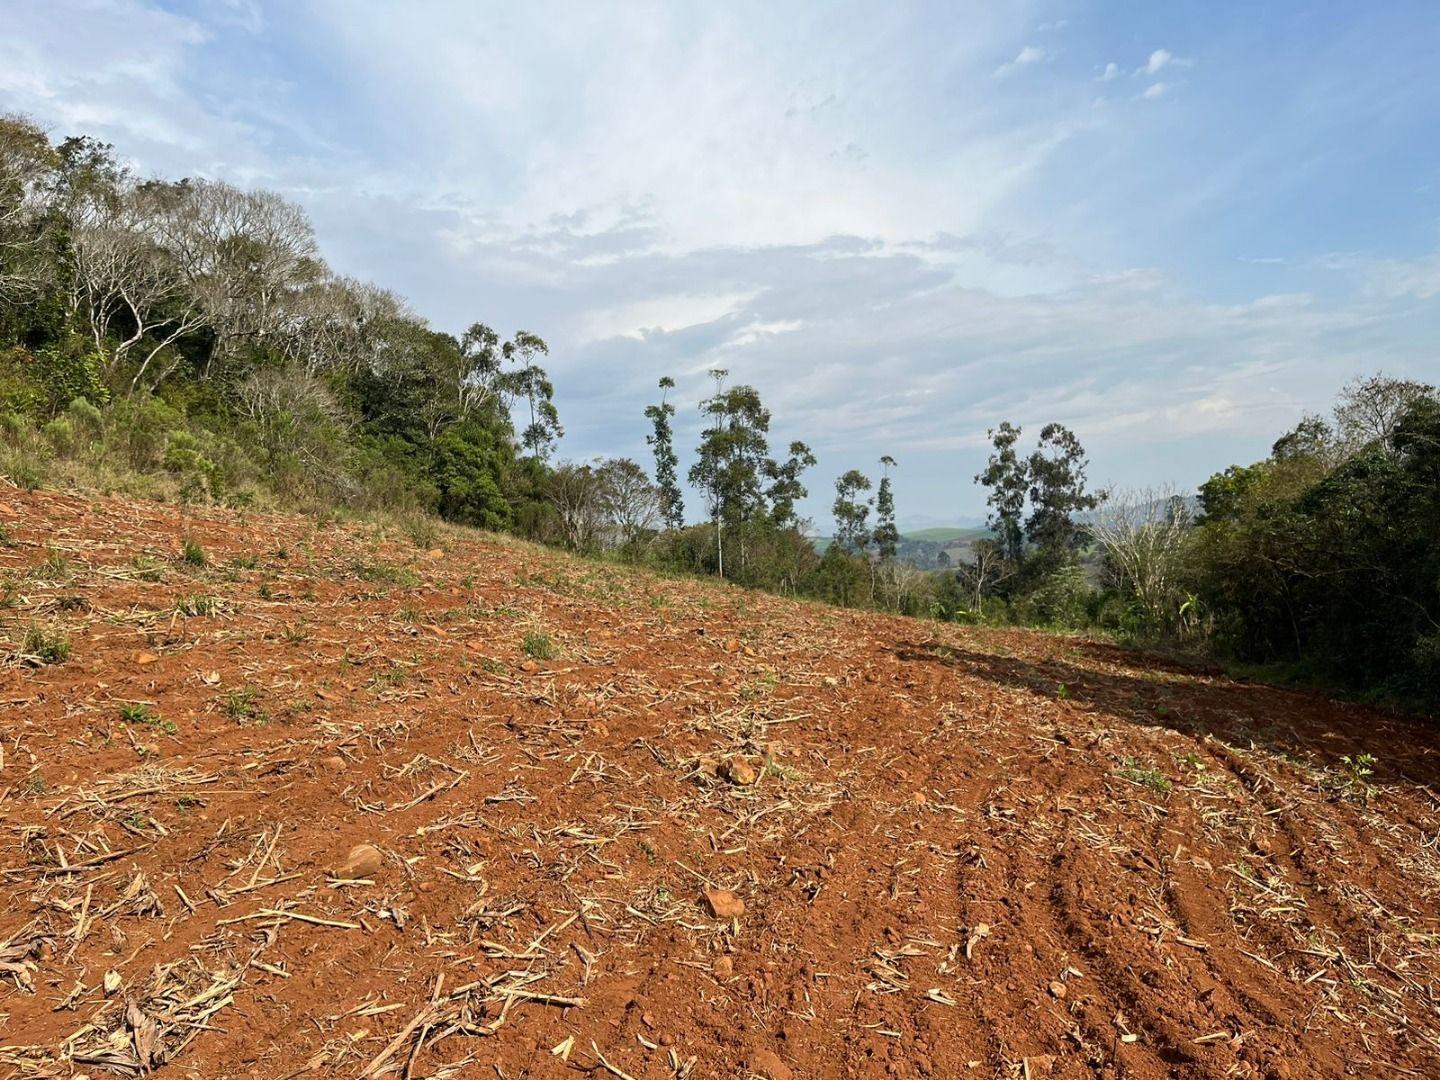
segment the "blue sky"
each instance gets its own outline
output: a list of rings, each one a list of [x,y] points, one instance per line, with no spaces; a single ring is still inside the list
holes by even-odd
[[[985,458],[985,429],[1007,418],[1033,431],[1052,418],[1072,425],[1092,454],[1091,479],[1114,485],[1195,484],[1226,464],[1253,460],[1306,410],[1322,410],[1345,380],[1376,370],[1440,381],[1440,19],[1432,3],[531,4],[93,0],[0,0],[0,110],[28,113],[58,135],[85,132],[113,142],[144,173],[204,175],[276,189],[306,206],[335,268],[394,288],[436,326],[457,331],[473,320],[537,331],[550,342],[568,455],[644,454],[642,410],[663,373],[679,380],[680,441],[692,446],[708,367],[759,387],[774,411],[773,442],[807,439],[820,456],[807,509],[824,530],[833,477],[893,454],[901,522],[951,521],[983,514],[983,494],[969,482]]]

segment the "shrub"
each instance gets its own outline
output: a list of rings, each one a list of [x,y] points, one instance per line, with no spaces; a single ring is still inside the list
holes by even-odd
[[[181,561],[188,566],[197,567],[204,567],[207,562],[207,557],[202,546],[197,541],[190,537],[186,537],[182,543]]]

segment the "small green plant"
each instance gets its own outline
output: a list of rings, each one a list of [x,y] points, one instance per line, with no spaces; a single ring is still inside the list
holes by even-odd
[[[1171,781],[1153,766],[1142,766],[1132,758],[1126,758],[1118,775],[1130,782],[1146,787],[1160,794],[1168,793],[1172,786]]]
[[[68,659],[71,654],[71,641],[61,630],[53,628],[47,629],[32,623],[27,632],[22,645],[21,652],[25,657],[34,659],[45,664],[59,664]]]
[[[207,556],[202,546],[191,537],[186,537],[182,543],[181,560],[185,565],[197,568],[204,567],[207,563]]]
[[[149,582],[157,582],[161,580],[162,574],[162,567],[153,559],[144,555],[136,555],[132,561],[132,565],[137,579]]]
[[[261,599],[265,600],[269,600],[273,598],[273,591],[270,582],[266,581],[262,581],[258,588],[258,594]]]
[[[175,609],[180,615],[190,617],[211,616],[223,612],[223,602],[217,597],[197,594],[183,597],[177,602]]]
[[[1363,753],[1355,756],[1345,755],[1340,759],[1350,775],[1350,779],[1355,783],[1367,783],[1369,778],[1374,775],[1376,759],[1373,754]]]
[[[1061,700],[1067,700],[1071,698],[1071,692],[1068,686],[1064,683],[1058,683],[1055,696]]]
[[[174,722],[163,718],[142,704],[126,704],[121,706],[119,711],[121,719],[128,724],[137,724],[152,727],[168,735],[176,734],[177,728]]]
[[[535,660],[546,661],[556,658],[559,654],[559,650],[552,638],[545,631],[531,629],[525,633],[522,643],[522,648],[526,655]]]
[[[258,706],[256,702],[257,693],[254,687],[248,685],[228,692],[221,699],[221,710],[230,719],[243,722],[247,721],[262,724],[268,721],[268,717]]]
[[[70,561],[62,554],[52,547],[47,547],[46,557],[41,564],[40,571],[47,580],[61,580],[67,578],[70,573]]]

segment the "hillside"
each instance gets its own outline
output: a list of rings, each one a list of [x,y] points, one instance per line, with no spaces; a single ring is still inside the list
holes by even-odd
[[[902,532],[902,539],[928,542],[948,546],[961,542],[969,543],[989,535],[991,531],[985,527],[950,527],[939,526]]]
[[[1241,683],[1076,638],[981,630],[832,609],[689,579],[667,579],[453,528],[432,536],[295,518],[9,491],[0,494],[6,598],[0,793],[8,839],[0,866],[0,1076],[140,1075],[286,1077],[602,1076],[1249,1077],[1433,1076],[1440,1067],[1440,761],[1434,727],[1303,694]]]

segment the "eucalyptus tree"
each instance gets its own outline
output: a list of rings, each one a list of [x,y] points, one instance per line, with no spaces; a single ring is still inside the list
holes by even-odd
[[[889,455],[884,455],[879,459],[882,466],[882,478],[877,491],[875,503],[876,521],[873,536],[879,557],[883,560],[893,560],[897,553],[899,538],[895,517],[895,509],[893,492],[889,470],[897,465],[895,459]]]
[[[984,471],[975,477],[975,482],[990,489],[986,504],[992,509],[988,521],[1003,554],[1013,564],[1018,565],[1023,557],[1024,534],[1023,520],[1029,483],[1028,461],[1019,456],[1015,448],[1023,430],[1006,421],[987,432],[994,448]]]
[[[672,530],[682,528],[684,521],[683,499],[678,482],[678,458],[674,449],[672,419],[676,412],[675,407],[666,400],[669,391],[676,386],[671,376],[663,376],[658,383],[661,394],[661,402],[646,407],[643,414],[651,421],[652,433],[646,436],[646,441],[653,451],[655,463],[655,483],[659,494],[661,518],[666,527]]]
[[[767,459],[763,466],[766,479],[771,482],[765,493],[769,503],[769,514],[772,524],[779,529],[799,528],[800,522],[794,506],[809,494],[801,479],[802,474],[817,463],[815,455],[804,442],[794,441],[789,444],[787,459],[783,462]]]
[[[702,404],[702,411],[709,420],[697,452],[697,460],[688,473],[689,481],[705,493],[709,512],[715,528],[718,574],[725,577],[724,551],[726,534],[735,535],[742,524],[755,518],[764,507],[764,491],[761,485],[767,459],[770,416],[754,387],[742,385],[727,389],[723,387],[724,372],[717,369],[712,375],[717,383],[717,393]],[[745,549],[742,535],[740,551],[741,569],[745,563]]]
[[[871,480],[858,470],[851,469],[836,480],[836,495],[832,508],[836,531],[834,541],[841,549],[856,554],[864,554],[871,544],[873,537],[869,527],[869,516],[873,500],[862,497],[863,493],[870,491],[872,486]]]

